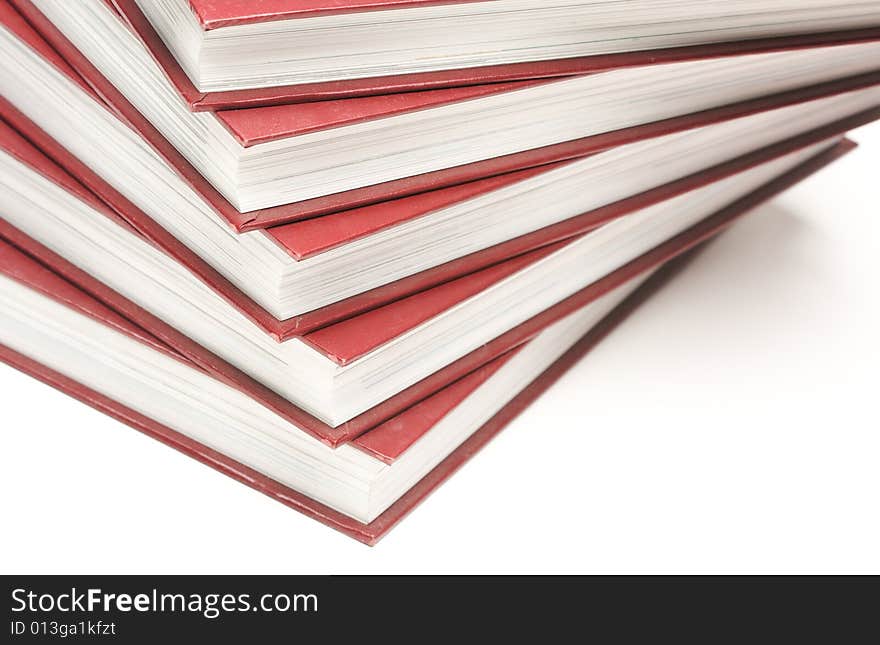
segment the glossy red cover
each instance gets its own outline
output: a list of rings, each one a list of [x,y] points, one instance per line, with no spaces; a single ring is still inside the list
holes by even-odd
[[[331,100],[345,98],[380,95],[530,79],[563,77],[629,67],[813,46],[838,42],[841,38],[853,40],[871,40],[880,37],[880,30],[876,28],[833,33],[801,35],[601,55],[546,61],[531,62],[379,77],[205,93],[197,89],[133,0],[111,0],[117,9],[155,58],[186,103],[195,111],[203,111]],[[238,23],[234,15],[242,16],[249,12],[227,11],[218,6],[216,14],[209,12],[204,15],[215,28]],[[253,4],[247,1],[246,5],[252,12]]]
[[[350,441],[437,391],[534,337],[552,323],[577,310],[633,278],[683,253],[723,229],[750,209],[792,185],[848,151],[855,144],[844,142],[824,152],[647,253],[456,361],[352,420],[333,428],[304,412],[227,362],[214,355],[170,326],[72,265],[64,259],[27,236],[0,218],[0,236],[15,245],[167,344],[193,362],[225,382],[245,392],[299,427],[332,446]],[[373,333],[365,342],[376,343],[378,338]],[[325,343],[334,339],[324,336]]]
[[[659,272],[596,326],[564,355],[374,521],[364,524],[325,506],[294,490],[284,486],[260,473],[165,426],[5,346],[0,344],[0,360],[116,419],[316,520],[368,545],[373,545],[484,446],[514,418],[536,399],[641,303],[681,269],[690,254],[675,261]],[[427,431],[421,424],[418,430]],[[438,397],[447,396],[441,392]]]
[[[28,0],[11,0],[19,10],[122,119],[142,135],[216,211],[238,231],[254,230],[403,197],[519,170],[581,157],[627,143],[703,126],[779,107],[877,84],[880,80],[880,72],[823,84],[683,116],[465,165],[308,200],[245,213],[239,212],[224,198],[163,137]],[[866,31],[805,37],[764,46],[773,49],[786,49],[824,44],[842,44],[880,39],[880,29]],[[77,177],[115,208],[119,198],[104,182]],[[32,31],[16,32],[27,43],[41,37]],[[747,54],[740,43],[722,55]]]

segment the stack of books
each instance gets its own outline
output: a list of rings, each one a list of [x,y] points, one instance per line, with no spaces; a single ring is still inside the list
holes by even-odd
[[[456,0],[3,0],[0,8],[0,359],[362,542],[374,543],[687,261],[692,251],[753,208],[849,150],[846,131],[880,117],[880,3],[861,0],[610,1]]]

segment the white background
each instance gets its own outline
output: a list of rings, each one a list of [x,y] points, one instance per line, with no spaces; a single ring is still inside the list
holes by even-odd
[[[636,572],[880,572],[880,337],[880,125],[855,133],[862,148],[739,223],[593,352],[374,549],[367,548],[0,364],[2,411],[0,571],[57,573]]]

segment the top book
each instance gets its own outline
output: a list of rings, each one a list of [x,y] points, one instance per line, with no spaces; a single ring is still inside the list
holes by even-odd
[[[143,19],[153,30],[199,93],[222,94],[216,103],[248,101],[235,92],[259,91],[255,100],[305,100],[581,73],[627,64],[617,59],[620,55],[770,37],[857,29],[880,25],[880,4],[863,0],[732,0],[724,3],[695,0],[551,0],[260,0],[112,0],[118,11],[134,24]]]

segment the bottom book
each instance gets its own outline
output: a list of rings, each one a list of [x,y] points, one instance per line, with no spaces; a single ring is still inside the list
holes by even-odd
[[[142,329],[9,242],[0,242],[0,359],[151,436],[316,519],[370,545],[377,541],[502,429],[551,384],[689,260],[694,250],[651,272],[639,275],[549,326],[535,338],[446,387],[351,442],[334,449],[308,435],[240,391],[221,382]],[[775,189],[783,188],[851,147],[844,141]],[[756,191],[752,206],[776,191]],[[309,482],[296,490],[284,482]]]

